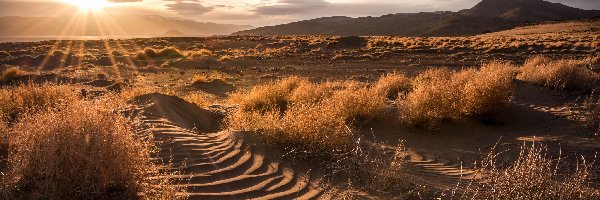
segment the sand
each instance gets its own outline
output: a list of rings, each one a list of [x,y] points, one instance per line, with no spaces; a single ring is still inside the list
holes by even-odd
[[[312,178],[310,173],[305,170],[297,169],[276,156],[265,153],[265,148],[254,142],[242,133],[238,133],[227,131],[218,131],[218,120],[219,116],[207,110],[197,108],[177,97],[158,94],[148,94],[136,98],[136,102],[146,102],[150,104],[140,104],[142,111],[137,115],[145,128],[139,131],[151,131],[161,151],[156,155],[156,159],[172,161],[172,167],[173,171],[180,170],[180,174],[173,176],[177,179],[178,185],[185,188],[190,199],[300,199],[329,198],[319,184],[319,178]]]

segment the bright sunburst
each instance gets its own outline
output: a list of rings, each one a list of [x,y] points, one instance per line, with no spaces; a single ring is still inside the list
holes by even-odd
[[[110,3],[105,0],[63,0],[71,4],[78,6],[81,10],[86,10],[84,11],[91,10],[98,10],[102,8],[110,5]]]

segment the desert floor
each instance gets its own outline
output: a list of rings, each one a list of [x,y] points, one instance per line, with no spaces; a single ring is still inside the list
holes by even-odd
[[[253,86],[292,76],[306,77],[313,82],[351,80],[368,83],[376,82],[383,74],[398,73],[413,76],[429,68],[446,67],[455,70],[477,66],[490,61],[501,60],[520,65],[533,55],[543,55],[557,59],[576,58],[598,55],[598,30],[585,32],[577,31],[567,34],[521,32],[460,38],[331,37],[309,36],[288,37],[264,36],[237,36],[198,38],[165,38],[89,41],[47,41],[27,43],[1,43],[0,50],[6,52],[0,56],[1,69],[16,67],[28,73],[4,84],[3,88],[29,82],[49,82],[70,84],[82,89],[90,98],[133,88],[145,93],[131,99],[127,115],[142,122],[138,132],[151,131],[160,150],[154,157],[162,161],[169,160],[172,165],[164,167],[180,171],[176,176],[192,199],[238,199],[251,198],[274,199],[320,199],[337,198],[348,190],[353,190],[356,198],[405,198],[393,192],[366,192],[356,188],[338,187],[339,183],[346,181],[330,176],[318,166],[283,157],[284,153],[263,145],[250,132],[227,129],[222,120],[235,106],[226,101],[232,92],[249,90]],[[508,162],[515,158],[522,144],[535,141],[547,145],[551,156],[562,155],[565,163],[574,165],[580,155],[593,160],[600,149],[600,144],[582,123],[579,104],[586,94],[552,89],[517,81],[515,95],[506,110],[496,115],[493,120],[481,119],[468,119],[443,122],[439,129],[433,131],[417,127],[407,127],[398,122],[398,113],[392,111],[383,113],[381,118],[358,126],[359,133],[369,142],[377,142],[384,151],[394,151],[402,140],[408,156],[402,171],[404,178],[424,189],[422,194],[407,196],[429,198],[478,178],[470,167],[493,149],[501,153],[501,160]],[[146,48],[162,49],[173,46],[183,52],[206,50],[211,51],[195,59],[172,57],[136,57],[137,53]],[[595,183],[599,183],[600,168],[596,164],[592,173]],[[205,99],[201,104],[186,98],[193,94],[200,95]],[[193,82],[199,76],[215,80],[198,83]],[[389,100],[388,107],[399,106],[394,102]],[[3,161],[0,170],[6,166]]]

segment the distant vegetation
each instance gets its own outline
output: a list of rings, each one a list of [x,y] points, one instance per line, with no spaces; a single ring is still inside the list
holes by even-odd
[[[590,91],[595,88],[598,88],[600,83],[600,75],[592,71],[589,66],[594,63],[598,63],[600,57],[591,57],[584,59],[569,59],[553,60],[549,58],[541,56],[537,56],[528,60],[522,68],[522,72],[519,78],[527,82],[560,90],[583,91]]]

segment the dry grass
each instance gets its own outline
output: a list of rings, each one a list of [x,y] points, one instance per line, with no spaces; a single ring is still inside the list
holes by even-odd
[[[318,84],[311,83],[305,79],[297,77],[290,77],[274,83],[254,87],[249,92],[234,94],[231,100],[240,106],[239,110],[228,118],[228,125],[234,129],[251,130],[261,134],[267,142],[281,145],[305,152],[320,153],[335,150],[348,150],[355,136],[353,126],[357,125],[375,118],[382,113],[386,106],[385,101],[385,96],[377,94],[374,89],[366,86],[359,86],[351,82],[330,82]]]
[[[434,69],[428,70],[416,77],[414,81],[414,88],[411,92],[407,94],[406,99],[399,99],[400,107],[401,120],[410,125],[414,125],[423,126],[430,129],[435,129],[442,121],[470,117],[485,117],[501,110],[511,101],[514,92],[513,73],[513,66],[507,63],[493,62],[485,65],[480,70],[470,69],[464,70],[457,72],[453,72],[446,69]]]
[[[375,86],[376,92],[380,94],[385,96],[390,99],[397,99],[399,95],[404,96],[412,90],[412,83],[411,79],[407,78],[406,76],[399,74],[389,74],[381,77],[378,81]]]
[[[582,103],[583,117],[585,120],[585,125],[592,130],[592,134],[596,139],[600,140],[600,96],[596,93],[595,92],[586,97]]]
[[[597,62],[597,58],[577,59],[568,59],[554,60],[544,57],[538,57],[540,56],[529,59],[523,66],[522,71],[519,77],[523,81],[560,90],[581,91],[588,91],[596,87],[600,80],[600,76],[591,70],[588,66],[594,62]]]
[[[3,120],[4,137],[8,144],[8,167],[0,178],[3,198],[32,199],[135,199],[139,198],[150,199],[166,199],[181,198],[177,195],[178,189],[170,186],[170,179],[152,177],[166,177],[151,160],[150,155],[154,150],[152,138],[135,132],[132,122],[115,111],[115,105],[121,104],[112,102],[113,96],[92,101],[79,99],[72,86],[50,85],[31,85],[2,89],[0,113],[5,113],[13,115],[7,127]]]
[[[1,76],[0,77],[0,83],[8,83],[12,81],[28,74],[28,73],[24,71],[17,68],[9,68],[2,72]]]
[[[169,59],[180,58],[185,57],[184,53],[182,52],[178,49],[174,47],[165,47],[165,48],[158,50],[150,48],[147,48],[142,51],[137,53],[135,57],[136,59],[141,60],[156,58]]]
[[[561,157],[553,158],[547,155],[547,147],[533,143],[531,146],[523,146],[516,160],[503,167],[499,167],[500,165],[496,158],[499,154],[490,153],[479,166],[478,170],[483,177],[480,186],[471,187],[461,191],[463,198],[476,199],[537,199],[541,200],[546,199],[596,199],[600,198],[600,191],[589,186],[590,180],[592,165],[582,158],[578,161],[575,169],[564,165]]]
[[[212,73],[195,75],[192,80],[192,84],[196,84],[209,83],[214,81],[218,81],[226,83],[227,82],[226,79],[229,78],[230,78],[230,76],[217,72],[210,72]]]
[[[289,103],[289,99],[292,95],[294,90],[301,85],[309,82],[305,79],[293,76],[272,84],[267,84],[252,88],[249,92],[234,94],[231,98],[233,102],[239,104],[240,109],[245,112],[254,111],[267,112],[275,109],[280,112],[285,112]]]
[[[212,51],[205,49],[199,49],[201,50],[196,50],[188,53],[188,59],[190,60],[194,60],[205,59],[215,57],[215,53],[212,52]]]
[[[203,108],[207,108],[211,104],[211,100],[204,94],[200,93],[192,93],[184,96],[183,99],[198,106],[199,107]]]
[[[404,150],[402,145],[396,151],[383,148],[383,145],[375,142],[363,142],[357,131],[363,124],[378,118],[387,111],[386,100],[389,92],[381,88],[395,88],[382,83],[371,85],[355,82],[334,82],[312,83],[303,78],[293,77],[276,82],[257,86],[246,92],[233,95],[231,101],[240,105],[239,109],[228,116],[227,123],[231,129],[251,131],[257,135],[267,145],[281,150],[287,159],[304,161],[325,170],[327,176],[349,182],[343,187],[358,188],[380,194],[384,191],[398,191],[397,195],[405,195],[409,198],[412,194],[405,192],[413,189],[400,172],[404,158],[402,154]],[[394,85],[395,81],[384,81],[385,84]]]
[[[0,89],[0,113],[3,113],[9,117],[9,121],[14,121],[24,114],[31,114],[44,111],[56,109],[60,109],[78,100],[79,98],[74,87],[65,85],[54,85],[48,84],[42,85],[32,84],[28,84],[12,88],[6,88]]]
[[[457,75],[459,76],[466,81],[462,91],[461,102],[461,113],[465,116],[483,116],[501,111],[506,108],[507,104],[511,101],[514,94],[515,85],[514,84],[514,67],[507,63],[493,62],[483,66],[482,68],[477,71],[463,73]]]

